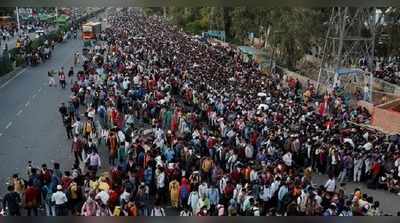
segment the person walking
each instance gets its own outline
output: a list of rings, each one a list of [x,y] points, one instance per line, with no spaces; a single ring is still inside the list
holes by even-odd
[[[62,102],[60,108],[59,106],[59,111],[62,117],[62,120],[64,120],[64,119],[68,112],[67,113],[67,108],[64,102]]]
[[[65,74],[64,69],[62,66],[61,69],[58,74],[59,80],[60,85],[62,89],[65,89],[66,83],[66,78]]]
[[[156,171],[156,179],[157,197],[158,197],[160,202],[163,203],[165,202],[166,194],[166,177],[165,172],[163,167],[159,166]]]
[[[109,152],[109,163],[111,166],[115,166],[116,164],[117,153],[118,141],[116,136],[112,131],[109,136],[107,140],[107,144]]]
[[[74,66],[75,66],[79,65],[80,61],[79,58],[80,56],[78,52],[77,51],[74,55]]]
[[[70,115],[66,115],[68,116],[65,116],[64,121],[64,125],[66,129],[67,134],[67,138],[69,139],[73,138],[72,125],[72,119]]]
[[[49,80],[48,85],[49,83],[49,87],[56,86],[56,83],[54,77],[54,71],[50,70],[49,72],[48,70],[48,76]]]
[[[4,196],[3,201],[3,208],[5,211],[6,209],[9,216],[19,216],[21,215],[20,210],[21,197],[20,197],[19,193],[16,192],[13,185],[9,185],[8,188],[8,193]]]
[[[354,159],[354,168],[353,181],[356,182],[360,182],[362,173],[362,168],[364,161],[362,158],[362,155],[357,155]]]
[[[64,73],[61,73],[59,77],[60,81],[61,88],[64,89],[65,89],[66,85],[66,77]]]
[[[70,79],[70,83],[72,86],[73,82],[73,78],[74,72],[73,66],[71,66],[68,72],[68,78]]]
[[[180,188],[179,182],[175,179],[169,183],[170,200],[171,202],[172,207],[177,208],[179,203],[179,186]]]
[[[33,211],[34,216],[38,216],[38,209],[40,201],[41,194],[38,188],[34,187],[32,183],[28,183],[28,186],[24,194],[24,201],[25,207],[27,211],[27,215],[30,217]]]
[[[336,189],[336,181],[334,176],[332,172],[330,175],[329,173],[329,178],[325,184],[324,187],[328,193],[333,194],[334,194],[334,193]]]
[[[64,188],[60,185],[57,185],[57,192],[55,192],[52,196],[52,201],[55,205],[55,210],[56,216],[65,216],[66,214],[66,205],[68,201],[66,194],[62,191],[63,189]]]
[[[85,163],[90,171],[95,175],[97,172],[97,171],[101,166],[101,160],[99,155],[97,151],[97,149],[92,149],[90,154],[87,157],[85,161]]]
[[[100,205],[99,204],[95,199],[95,192],[93,191],[91,192],[89,192],[87,199],[82,206],[81,212],[81,216],[96,216],[97,211],[100,209]]]
[[[75,159],[75,164],[78,164],[83,160],[82,157],[83,143],[81,139],[80,139],[78,134],[75,134],[75,135],[72,142],[71,148],[71,152],[73,152]]]

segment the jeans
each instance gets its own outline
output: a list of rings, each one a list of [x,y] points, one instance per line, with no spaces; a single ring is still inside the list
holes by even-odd
[[[338,178],[338,182],[341,183],[346,180],[347,174],[347,168],[343,168],[340,172]]]
[[[68,139],[73,138],[72,128],[67,128],[69,127],[66,128],[67,136]]]
[[[214,161],[215,156],[214,158],[214,148],[210,148],[212,149],[209,149],[209,155]]]
[[[139,216],[149,216],[149,212],[147,207],[143,207],[139,209]]]
[[[115,166],[116,162],[116,157],[114,156],[109,156],[109,163],[111,166]]]
[[[56,216],[65,216],[65,205],[63,204],[61,205],[55,205],[55,212]]]
[[[46,202],[45,204],[46,216],[55,216],[55,207],[50,204],[49,204]]]
[[[11,216],[21,216],[20,210],[18,209],[14,210],[9,210],[8,212],[10,217]]]
[[[33,212],[34,216],[38,216],[38,209],[36,208],[27,208],[27,215],[30,216],[31,216],[33,210]]]
[[[80,151],[76,151],[74,152],[75,162],[77,164],[81,163],[79,162],[83,160],[82,157],[82,153]]]
[[[61,80],[60,83],[61,87],[64,89],[65,89],[66,83],[66,81],[65,80]]]
[[[361,168],[354,168],[354,174],[353,178],[354,182],[360,182],[361,178],[361,174],[362,174]]]

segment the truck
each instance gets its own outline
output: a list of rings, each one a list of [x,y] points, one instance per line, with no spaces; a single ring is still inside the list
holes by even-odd
[[[95,40],[97,37],[101,32],[101,22],[89,22],[87,23],[82,25],[82,39],[85,40]]]

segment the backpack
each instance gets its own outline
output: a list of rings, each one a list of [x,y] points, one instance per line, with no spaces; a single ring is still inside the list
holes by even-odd
[[[99,117],[104,118],[106,116],[106,112],[104,108],[100,108],[98,112],[99,112]]]
[[[47,171],[41,173],[42,177],[41,175],[44,184],[48,184],[51,180],[51,174],[49,170],[45,170]]]
[[[179,194],[181,202],[182,201],[183,201],[187,200],[189,196],[189,192],[187,187],[181,187],[180,194]]]
[[[42,183],[39,177],[40,176],[36,176],[32,178],[32,185],[37,188],[40,188],[42,185]]]
[[[67,190],[66,195],[69,201],[70,200],[74,200],[78,199],[80,194],[80,190],[79,186],[75,186],[78,188],[77,189],[74,193],[72,190],[72,186],[73,188],[72,184],[71,186],[69,186]]]

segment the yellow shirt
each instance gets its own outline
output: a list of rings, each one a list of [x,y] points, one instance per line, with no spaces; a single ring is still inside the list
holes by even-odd
[[[96,190],[99,186],[99,183],[96,181],[94,181],[90,180],[89,183],[89,185],[92,190]]]
[[[100,182],[98,188],[101,190],[108,191],[110,187],[109,186],[108,184],[104,182]]]

